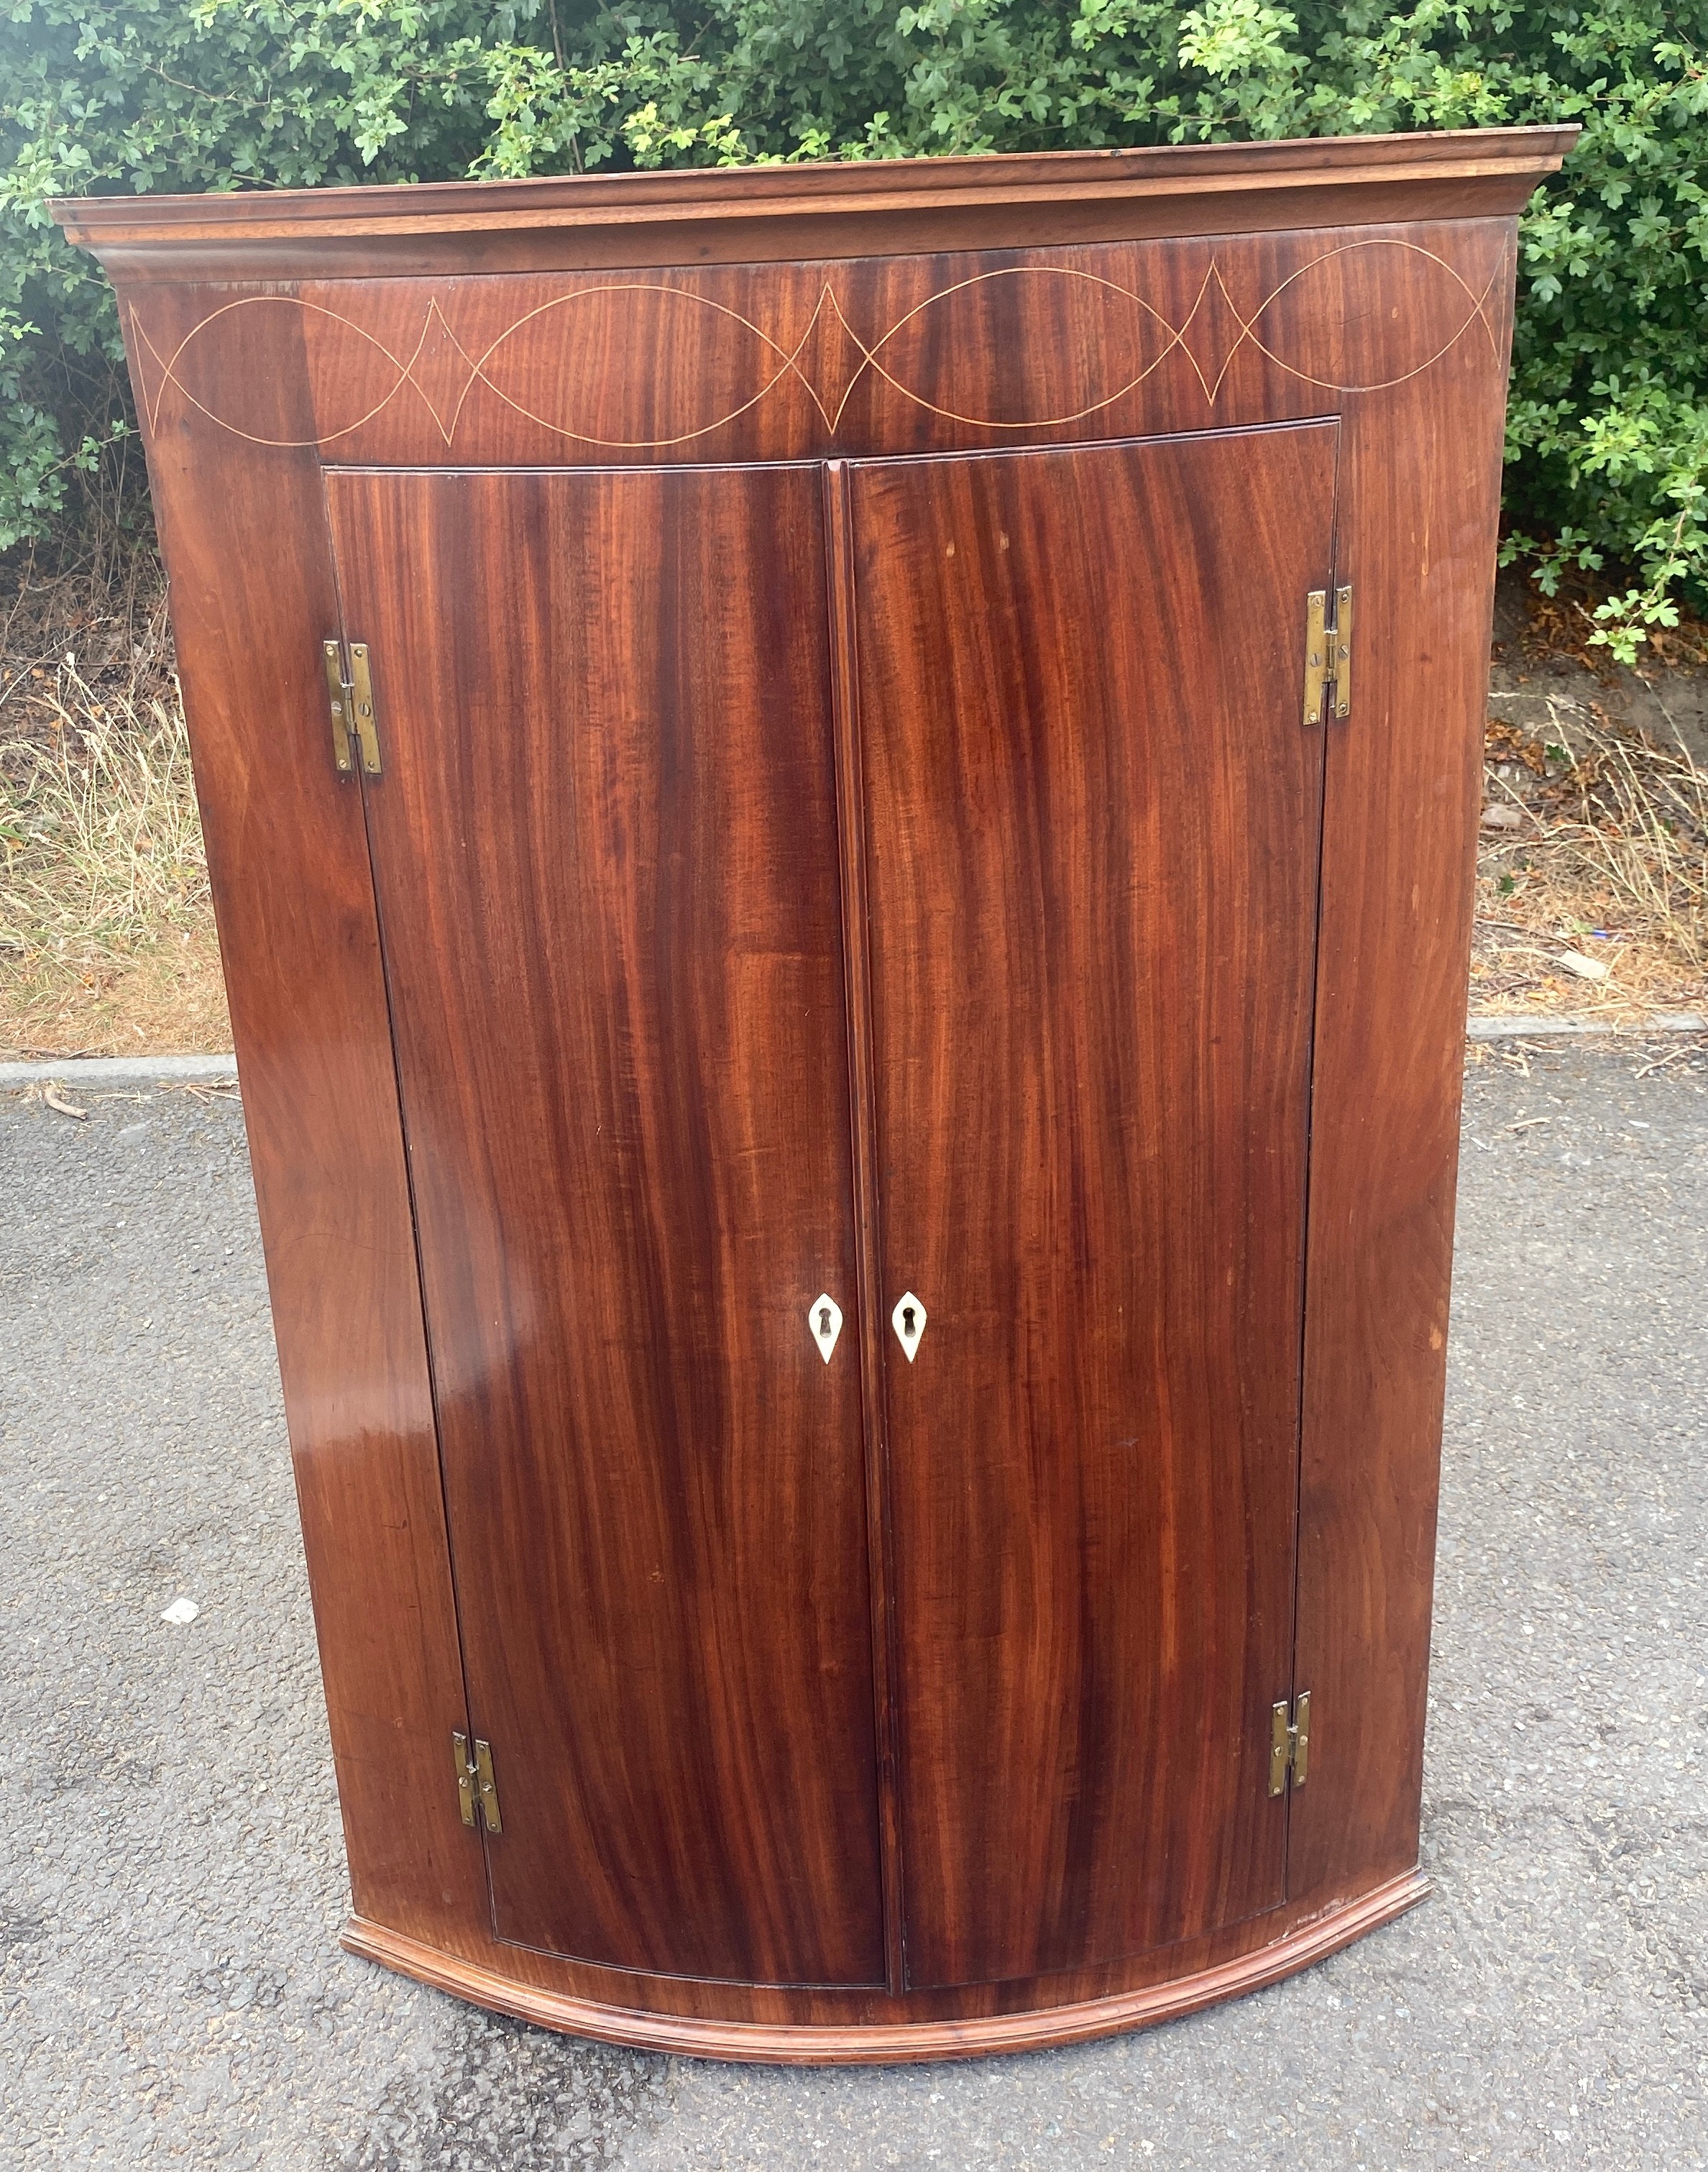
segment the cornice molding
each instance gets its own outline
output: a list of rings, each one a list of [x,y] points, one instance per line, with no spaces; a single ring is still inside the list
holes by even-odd
[[[1539,182],[1558,169],[1577,131],[1566,126],[1089,152],[683,170],[577,177],[183,196],[105,196],[54,202],[55,220],[120,281],[389,276],[859,256],[993,245],[1017,246],[1516,213]]]

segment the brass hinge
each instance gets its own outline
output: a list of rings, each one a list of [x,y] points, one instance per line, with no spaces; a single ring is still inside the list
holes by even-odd
[[[1344,719],[1350,709],[1352,591],[1349,585],[1335,590],[1335,621],[1332,626],[1327,623],[1328,592],[1311,591],[1308,597],[1307,658],[1304,685],[1304,716],[1307,725],[1319,725],[1328,714]]]
[[[1299,1692],[1291,1711],[1286,1700],[1272,1706],[1269,1794],[1277,1798],[1286,1791],[1290,1767],[1293,1788],[1304,1786],[1308,1772],[1310,1692]]]
[[[342,642],[330,637],[322,642],[332,726],[336,766],[341,774],[352,774],[357,749],[364,773],[376,777],[382,773],[367,644],[350,643],[347,653]]]
[[[467,1827],[476,1825],[476,1804],[487,1831],[498,1834],[502,1829],[490,1744],[476,1739],[472,1745],[464,1734],[453,1731],[454,1752],[461,1820]]]

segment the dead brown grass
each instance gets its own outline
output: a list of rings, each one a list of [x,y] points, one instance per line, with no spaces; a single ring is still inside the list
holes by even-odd
[[[1708,777],[1682,745],[1665,747],[1612,720],[1597,702],[1550,697],[1550,729],[1541,738],[1495,719],[1488,728],[1485,800],[1471,988],[1473,1011],[1591,1014],[1631,1022],[1652,1011],[1700,1009],[1708,996]]]
[[[24,578],[4,605],[0,696],[0,1048],[20,1055],[218,1051],[230,1042],[185,734],[166,627],[164,589],[148,557],[137,557],[122,583],[98,570]]]

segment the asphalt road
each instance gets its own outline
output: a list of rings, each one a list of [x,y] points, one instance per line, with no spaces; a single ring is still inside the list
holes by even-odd
[[[1533,1056],[1528,1078],[1492,1052],[1469,1073],[1423,1849],[1440,1892],[1426,1907],[1284,1987],[1146,2035],[1027,2058],[902,2071],[736,2069],[604,2050],[491,2019],[339,1953],[334,1938],[346,1905],[340,1838],[239,1110],[173,1090],[94,1103],[83,1123],[19,1097],[0,1099],[0,2165],[260,2168],[270,2172],[555,2172],[560,2168],[910,2168],[910,2172],[1135,2166],[1195,2168],[1667,2167],[1708,2165],[1708,1064],[1686,1051],[1645,1077],[1641,1051]],[[185,1627],[159,1618],[182,1595],[201,1610]]]

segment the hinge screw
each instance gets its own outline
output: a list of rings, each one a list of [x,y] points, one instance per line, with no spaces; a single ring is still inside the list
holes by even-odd
[[[1291,1707],[1285,1699],[1272,1705],[1269,1794],[1273,1798],[1286,1793],[1290,1772],[1294,1788],[1304,1786],[1308,1777],[1309,1752],[1310,1692],[1300,1692]]]

